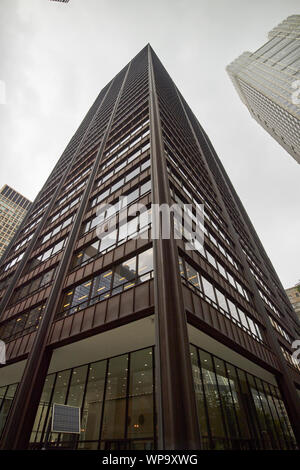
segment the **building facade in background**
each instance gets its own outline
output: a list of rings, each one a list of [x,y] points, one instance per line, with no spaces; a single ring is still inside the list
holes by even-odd
[[[286,289],[286,292],[291,303],[295,311],[298,316],[300,322],[300,282],[293,287]]]
[[[300,326],[283,288],[227,175],[207,136],[151,47],[147,45],[100,93],[34,202],[18,235],[2,262],[0,276],[0,337],[6,344],[7,358],[0,375],[0,421],[2,449],[41,448],[47,439],[52,403],[80,406],[81,410],[81,432],[76,441],[77,449],[291,449],[299,445],[299,402],[300,376],[298,363],[292,359],[292,342],[300,336]],[[189,252],[183,239],[152,237],[152,203],[169,205],[175,203],[185,210],[188,203],[193,229],[197,223],[196,209],[201,203],[205,206],[204,245]],[[75,444],[66,434],[50,433],[50,446],[70,448]],[[111,204],[99,214],[99,204]]]
[[[245,52],[226,68],[242,101],[247,107],[253,118],[300,164],[300,15],[294,15],[289,17],[271,31],[268,36],[268,41],[254,53]]]
[[[0,192],[0,260],[10,242],[14,236],[19,226],[26,214],[31,204],[29,200],[7,185],[4,185]]]

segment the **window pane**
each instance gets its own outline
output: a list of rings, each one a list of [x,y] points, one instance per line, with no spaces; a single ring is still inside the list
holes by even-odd
[[[128,364],[128,355],[126,354],[109,360],[109,368],[107,380],[106,396],[105,397],[103,422],[101,439],[116,439],[125,437],[125,423],[126,401],[127,380]]]
[[[143,252],[138,255],[138,274],[139,278],[144,275],[152,271],[153,269],[153,249],[151,248]]]
[[[226,376],[225,365],[223,361],[217,358],[214,358],[216,372],[216,376],[219,390],[220,397],[222,405],[224,420],[226,424],[227,431],[229,438],[234,439],[239,438],[239,433],[238,431],[236,417],[232,399],[231,390],[228,379]],[[234,440],[231,445],[234,449]]]
[[[192,368],[196,398],[198,414],[198,418],[200,426],[201,433],[202,439],[207,439],[208,435],[207,426],[206,415],[205,411],[204,396],[202,384],[201,375],[200,369],[198,363],[198,357],[196,348],[193,346],[190,347],[191,354]]]
[[[74,307],[82,303],[83,302],[88,300],[89,295],[91,288],[92,281],[90,280],[82,284],[76,287],[75,287],[73,296],[71,306]]]
[[[226,448],[226,433],[225,433],[221,410],[221,403],[212,362],[212,358],[210,354],[200,351],[200,358],[203,381],[203,386],[206,398],[207,409],[212,436],[215,447],[215,449],[222,449]]]
[[[145,194],[146,193],[151,190],[151,180],[148,181],[141,186],[141,195]]]
[[[107,360],[91,364],[90,368],[87,387],[82,416],[82,431],[80,436],[80,440],[98,440],[99,438],[103,398],[105,378]]]
[[[127,260],[123,263],[115,267],[114,275],[113,288],[117,288],[122,285],[125,289],[130,287],[135,284],[136,274],[136,257],[134,257],[129,260]],[[122,289],[116,289],[114,293],[118,292]]]
[[[50,404],[50,400],[54,382],[55,374],[51,374],[46,377],[40,401],[38,410],[33,427],[30,442],[40,442],[42,437],[42,433],[44,428],[45,420]]]
[[[198,273],[191,265],[186,262],[186,270],[187,280],[193,285],[199,289],[199,277]]]
[[[215,258],[209,253],[211,252],[206,251],[207,258],[210,264],[212,264],[215,268],[217,267]]]
[[[115,245],[117,238],[117,230],[115,230],[113,231],[101,238],[100,250],[98,251],[102,252],[108,249],[114,245]]]
[[[216,302],[216,300],[213,287],[211,283],[208,281],[202,276],[201,276],[204,292],[206,296],[215,302]]]
[[[228,298],[227,300],[230,312],[233,318],[234,318],[238,321],[240,321],[235,304],[230,300]]]
[[[125,196],[125,200],[123,201],[122,206],[123,208],[125,205],[129,205],[132,202],[138,198],[139,194],[139,189],[136,189]]]
[[[83,262],[89,259],[94,257],[98,254],[99,240],[97,240],[92,244],[87,247],[82,251],[84,251],[83,258],[81,262]]]
[[[3,429],[10,409],[12,404],[15,393],[16,392],[17,384],[12,384],[14,385],[9,385],[6,392],[5,397],[2,401],[2,404],[0,412],[0,436],[1,434]]]
[[[225,296],[217,289],[215,289],[219,306],[228,313],[228,308]]]
[[[246,315],[244,313],[241,309],[237,307],[237,308],[240,318],[242,324],[245,328],[249,329],[249,327],[247,321]]]
[[[56,253],[62,249],[64,245],[64,240],[62,240],[57,244],[55,245],[53,250],[52,255]]]
[[[130,354],[130,374],[128,412],[128,418],[127,422],[128,426],[127,433],[128,438],[138,437],[145,438],[152,438],[153,434],[153,386],[152,353],[152,349],[150,348],[135,352]]]
[[[94,278],[93,282],[92,293],[91,297],[100,296],[101,294],[100,300],[102,300],[107,293],[109,293],[111,287],[112,271],[113,270],[109,270],[107,271],[102,273]],[[103,296],[101,295],[104,294]]]

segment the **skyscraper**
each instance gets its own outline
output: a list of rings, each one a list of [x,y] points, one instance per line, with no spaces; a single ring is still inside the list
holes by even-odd
[[[271,31],[268,36],[268,41],[254,53],[245,52],[226,68],[242,101],[247,107],[252,117],[300,164],[300,46],[299,42],[300,32],[300,15],[292,15]]]
[[[299,282],[293,287],[291,287],[285,290],[291,303],[300,321],[300,282]]]
[[[299,437],[299,400],[300,378],[298,362],[292,359],[291,342],[300,335],[299,324],[282,286],[207,136],[151,47],[147,45],[100,93],[37,197],[10,251],[3,261],[0,274],[1,294],[0,338],[7,343],[7,364],[1,368],[0,380],[2,448],[40,448],[46,440],[53,402],[81,407],[82,431],[76,443],[78,449],[200,449],[279,449],[294,448]],[[176,239],[172,231],[169,238],[152,237],[152,204],[173,204],[188,210],[195,226],[196,207],[205,203],[205,243],[198,251],[187,250],[185,240]],[[68,435],[51,433],[51,446],[71,446]],[[104,202],[112,204],[99,213],[99,205]],[[17,263],[10,265],[21,252],[24,257]],[[15,245],[32,238],[17,251]],[[99,220],[106,233],[99,232]]]
[[[30,206],[31,202],[23,196],[13,189],[7,185],[4,185],[0,191],[0,259],[4,252],[7,247],[14,236],[19,226],[27,212]]]

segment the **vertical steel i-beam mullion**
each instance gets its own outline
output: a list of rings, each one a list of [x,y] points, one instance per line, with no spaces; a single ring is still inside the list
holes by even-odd
[[[158,449],[200,449],[200,436],[190,354],[187,328],[187,324],[178,264],[178,253],[176,244],[172,233],[169,239],[158,238],[153,240],[154,254],[154,273],[156,348],[156,372],[158,423]],[[170,205],[171,201],[163,143],[158,100],[155,81],[155,73],[152,61],[152,52],[148,44],[150,119],[152,198],[152,203]],[[178,408],[178,402],[182,405]]]

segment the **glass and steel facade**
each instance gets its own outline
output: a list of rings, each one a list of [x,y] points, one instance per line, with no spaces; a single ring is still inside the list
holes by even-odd
[[[269,33],[269,41],[254,53],[246,52],[228,66],[227,70],[240,97],[258,123],[277,140],[298,163],[300,163],[300,117],[299,94],[300,64],[300,47],[299,43],[300,27],[300,15],[291,15]]]
[[[76,403],[81,407],[83,430],[77,444],[78,448],[163,448],[168,449],[231,448],[289,448],[299,443],[299,402],[300,376],[298,366],[292,359],[292,342],[300,333],[299,323],[270,261],[207,136],[151,47],[147,45],[100,93],[41,190],[0,265],[0,338],[6,342],[7,363],[1,367],[0,386],[5,393],[12,384],[19,384],[14,394],[7,395],[2,422],[1,447],[15,449],[41,446],[45,439],[51,403]],[[215,375],[214,380],[227,401],[230,389],[235,424],[228,424],[225,413],[221,421],[206,404],[198,417],[199,403],[199,388],[190,352],[191,326],[239,356],[233,371],[244,370],[248,381],[256,380],[255,386],[245,389],[248,399],[244,402],[234,378],[228,376],[228,362],[219,364],[227,374],[224,380]],[[195,209],[204,204],[204,245],[188,251],[184,239],[178,239],[171,233],[170,239],[152,238],[152,204],[177,204],[188,211],[194,228],[198,222]],[[264,425],[254,424],[261,418],[253,401],[252,387],[257,387],[267,417]],[[214,377],[202,370],[205,400],[224,400],[212,383],[207,385],[203,376]],[[272,384],[267,380],[244,368],[244,359],[272,376]],[[151,374],[142,369],[141,356],[151,351]],[[145,376],[144,393],[135,393],[134,387],[139,373]],[[54,445],[73,446],[64,436],[51,436]],[[284,418],[275,416],[271,405],[279,399]],[[85,362],[74,361],[79,351],[86,356]],[[274,428],[282,430],[279,438],[274,438]],[[123,333],[131,326],[133,334]],[[213,346],[208,353],[217,356]],[[244,436],[237,427],[248,430]],[[134,331],[141,323],[144,329]],[[139,212],[140,203],[146,209]]]
[[[26,214],[31,204],[31,202],[12,188],[7,185],[3,185],[5,186],[0,190],[0,260],[9,244],[13,238],[18,228]]]
[[[72,436],[49,432],[49,425],[51,418],[51,407],[53,403],[81,407],[81,433],[72,444],[73,448],[93,450],[98,449],[155,449],[157,440],[155,395],[154,346],[50,374],[46,378],[30,439],[30,449],[41,449],[47,441],[49,448],[69,448]],[[190,345],[190,353],[203,449],[215,450],[296,449],[295,439],[279,388],[194,345]],[[0,422],[2,431],[17,385],[12,385],[0,388]]]

